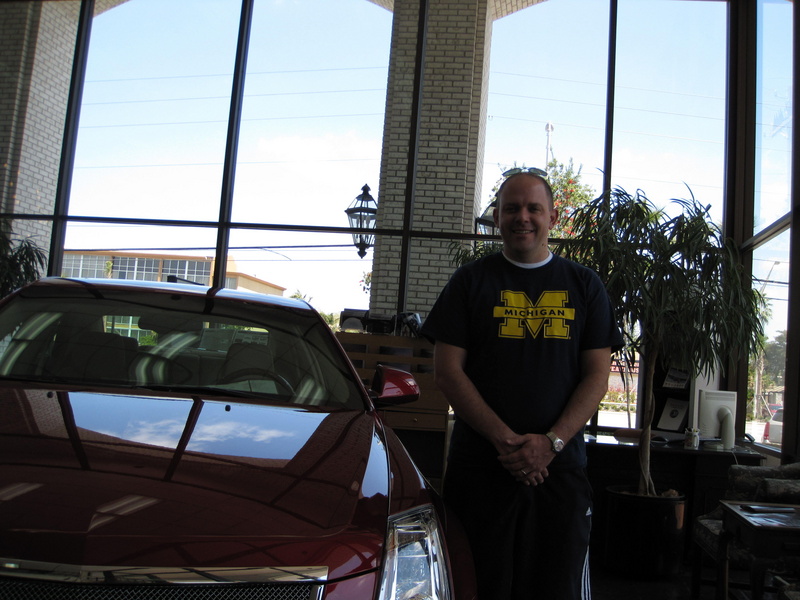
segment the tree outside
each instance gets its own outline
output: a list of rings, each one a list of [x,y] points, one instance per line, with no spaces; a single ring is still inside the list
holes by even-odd
[[[320,315],[326,323],[334,332],[339,330],[339,316],[334,313],[327,313],[320,311],[318,311]],[[299,290],[297,290],[289,296],[290,298],[297,299],[304,301],[311,305],[312,297],[306,295]]]
[[[547,166],[548,180],[553,191],[555,208],[559,211],[559,219],[551,233],[551,237],[560,239],[572,237],[572,220],[576,209],[593,199],[596,194],[595,190],[587,184],[581,183],[581,165],[576,169],[571,157],[567,164],[560,163],[554,157]]]
[[[784,383],[784,374],[786,367],[786,331],[781,331],[771,340],[764,342],[763,351],[759,353],[750,361],[748,376],[749,380],[747,406],[748,415],[754,420],[759,421],[769,420],[774,410],[770,400],[771,392],[782,390]]]
[[[787,331],[782,331],[772,340],[766,343],[764,349],[764,361],[763,384],[767,387],[771,387],[782,386],[786,362],[786,353]]]
[[[369,295],[371,290],[372,276],[372,271],[368,272],[364,272],[362,278],[359,283],[362,289],[365,293]]]

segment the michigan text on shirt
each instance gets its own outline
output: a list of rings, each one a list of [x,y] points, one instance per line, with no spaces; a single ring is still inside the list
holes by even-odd
[[[529,332],[534,338],[540,335],[546,338],[569,339],[570,329],[568,322],[574,320],[575,314],[575,309],[566,307],[569,301],[569,295],[567,291],[543,291],[534,304],[525,292],[502,290],[501,295],[502,305],[494,307],[493,316],[502,319],[499,329],[499,337],[518,339],[523,339]]]

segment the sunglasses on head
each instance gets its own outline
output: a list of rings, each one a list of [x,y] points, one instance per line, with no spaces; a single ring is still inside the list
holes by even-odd
[[[547,177],[547,172],[539,168],[533,167],[528,168],[520,167],[516,167],[503,172],[502,175],[504,177],[509,177],[516,174],[526,172],[545,178]]]
[[[533,167],[528,168],[520,167],[516,167],[506,171],[502,173],[502,176],[507,179],[507,178],[520,173],[530,173],[538,176],[546,180],[547,176],[547,172],[539,168]],[[490,203],[489,207],[493,208],[497,206],[497,200],[495,196],[495,199]]]

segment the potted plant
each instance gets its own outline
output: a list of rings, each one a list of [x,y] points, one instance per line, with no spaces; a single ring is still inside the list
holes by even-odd
[[[2,221],[0,225],[0,298],[4,297],[20,287],[39,278],[40,274],[46,263],[46,253],[30,238],[26,238],[15,240],[6,222]]]
[[[626,343],[626,351],[643,358],[643,388],[637,406],[642,413],[639,445],[639,483],[634,490],[638,496],[659,497],[650,472],[650,441],[654,410],[654,374],[660,361],[683,370],[693,377],[723,369],[744,352],[758,347],[763,331],[761,318],[764,302],[741,267],[737,248],[732,240],[725,238],[704,207],[693,196],[688,200],[673,200],[667,209],[658,209],[641,191],[631,194],[620,188],[616,188],[579,208],[573,214],[572,235],[556,244],[558,254],[594,269],[605,283]]]

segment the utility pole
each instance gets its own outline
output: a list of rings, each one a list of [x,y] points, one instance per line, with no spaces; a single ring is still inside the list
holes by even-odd
[[[551,135],[554,129],[553,123],[549,122],[545,125],[546,137],[546,158],[544,168],[546,171],[551,159],[551,153],[552,149],[551,142]]]

